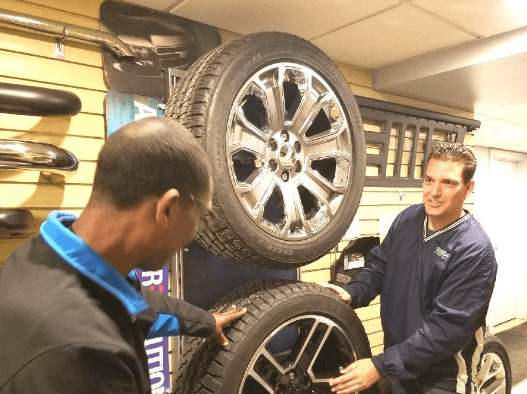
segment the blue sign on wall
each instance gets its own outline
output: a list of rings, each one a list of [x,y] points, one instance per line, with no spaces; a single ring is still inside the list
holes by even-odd
[[[106,133],[107,137],[117,130],[121,127],[135,120],[153,116],[163,116],[163,112],[159,107],[161,100],[147,97],[124,94],[111,90],[107,92],[106,101],[106,114],[107,128]],[[155,338],[145,341],[145,346],[148,358],[150,377],[153,394],[164,394],[169,392],[170,381],[169,360],[169,347],[168,338],[164,337],[162,338]],[[166,265],[161,271],[144,271],[137,269],[135,271],[142,285],[149,287],[153,290],[168,294],[169,286],[169,275],[168,268]]]

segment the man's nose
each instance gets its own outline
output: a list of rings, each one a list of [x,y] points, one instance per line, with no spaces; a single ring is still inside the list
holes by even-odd
[[[434,183],[431,190],[432,195],[436,196],[441,194],[441,187],[440,183]]]

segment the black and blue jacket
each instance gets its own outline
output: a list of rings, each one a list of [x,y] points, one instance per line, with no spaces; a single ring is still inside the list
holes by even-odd
[[[461,393],[469,392],[483,346],[483,333],[485,318],[496,278],[497,267],[493,247],[481,226],[469,212],[455,222],[430,236],[426,235],[427,219],[423,203],[408,208],[397,216],[382,244],[370,251],[367,266],[361,270],[357,280],[349,288],[353,307],[367,306],[379,293],[381,297],[381,318],[384,335],[384,352],[373,357],[373,363],[381,374],[397,380],[406,392],[419,392],[430,387]]]
[[[208,336],[213,333],[215,325],[214,317],[208,312],[184,302],[140,286],[131,278],[124,278],[69,229],[76,216],[54,211],[42,225],[40,234],[22,245],[9,257],[0,270],[0,393],[151,393],[144,339],[151,337],[173,335]]]

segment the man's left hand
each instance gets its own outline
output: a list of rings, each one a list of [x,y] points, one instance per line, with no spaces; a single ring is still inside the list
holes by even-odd
[[[239,318],[248,311],[244,308],[240,309],[233,305],[229,309],[224,312],[218,313],[212,313],[215,319],[216,325],[213,335],[220,345],[224,347],[228,346],[229,343],[223,332],[224,326],[230,322]]]
[[[353,393],[364,390],[371,386],[380,379],[380,375],[373,363],[371,359],[361,359],[352,363],[340,371],[343,376],[330,380],[331,391],[340,394],[346,394]]]

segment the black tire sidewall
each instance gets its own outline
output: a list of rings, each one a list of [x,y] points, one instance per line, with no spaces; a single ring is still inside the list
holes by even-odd
[[[234,356],[229,365],[225,366],[225,376],[229,377],[224,382],[221,391],[214,394],[228,394],[237,393],[240,388],[241,382],[250,361],[258,348],[266,338],[279,326],[284,322],[299,316],[314,315],[328,318],[337,324],[349,338],[355,338],[353,344],[359,358],[370,357],[369,343],[362,329],[362,325],[352,310],[341,301],[319,295],[304,295],[287,301],[260,318],[234,350]]]
[[[265,257],[275,261],[289,262],[293,254],[298,261],[312,261],[321,256],[334,246],[348,228],[357,210],[361,195],[365,169],[365,147],[359,110],[347,83],[337,68],[328,58],[309,43],[292,35],[267,33],[249,37],[250,45],[246,45],[226,65],[212,95],[211,104],[207,114],[206,147],[213,165],[216,198],[234,232],[239,235],[249,246]],[[246,213],[237,198],[230,179],[226,153],[226,127],[234,100],[244,83],[259,70],[269,65],[281,62],[290,62],[309,67],[322,76],[338,97],[345,110],[349,127],[351,133],[353,165],[351,182],[353,186],[342,202],[337,215],[329,226],[318,234],[305,240],[292,242],[282,240],[259,228]]]

